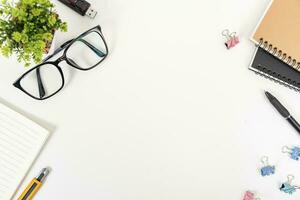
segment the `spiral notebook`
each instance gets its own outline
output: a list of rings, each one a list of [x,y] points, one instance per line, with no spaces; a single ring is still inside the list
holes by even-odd
[[[16,191],[33,163],[44,145],[48,137],[49,132],[35,123],[16,112],[5,106],[0,103],[0,200],[8,200],[12,199]]]
[[[270,3],[254,32],[251,39],[257,44],[277,57],[289,65],[299,71],[300,65],[300,14],[300,0],[274,0],[270,2]]]
[[[300,89],[300,73],[296,70],[292,68],[281,60],[262,48],[258,47],[256,51],[250,66],[249,69],[265,77],[273,80],[288,87],[299,91]]]

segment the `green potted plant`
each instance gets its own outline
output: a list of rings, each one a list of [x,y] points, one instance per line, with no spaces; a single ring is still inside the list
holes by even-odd
[[[24,62],[26,66],[30,66],[33,62],[37,64],[41,62],[44,54],[48,53],[49,50],[52,43],[55,31],[59,30],[65,32],[67,31],[67,24],[60,19],[58,14],[54,10],[54,5],[48,0],[19,0],[15,3],[10,0],[2,0],[0,7],[0,53],[4,56],[8,57],[15,53],[19,62]]]

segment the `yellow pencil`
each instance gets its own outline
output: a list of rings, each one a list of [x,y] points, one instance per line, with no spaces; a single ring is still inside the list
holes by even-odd
[[[43,182],[49,173],[51,171],[47,168],[44,168],[39,175],[32,180],[23,192],[18,199],[19,200],[31,200],[38,191],[42,185]]]

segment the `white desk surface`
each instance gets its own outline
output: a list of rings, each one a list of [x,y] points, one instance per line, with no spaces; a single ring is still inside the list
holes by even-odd
[[[290,125],[282,119],[266,101],[262,90],[271,90],[291,111],[300,121],[299,93],[259,77],[247,69],[255,47],[249,40],[251,33],[270,0],[187,0],[183,1],[165,0],[89,0],[100,13],[95,20],[81,17],[61,4],[57,2],[57,9],[61,17],[69,22],[69,32],[59,33],[56,41],[58,45],[95,25],[100,24],[107,39],[111,54],[102,66],[91,71],[83,72],[63,67],[72,75],[69,83],[59,94],[44,102],[33,100],[11,86],[14,80],[26,70],[13,59],[0,59],[0,81],[1,101],[15,108],[50,129],[53,133],[40,156],[29,173],[21,188],[44,166],[51,166],[53,170],[35,200],[164,200],[200,199],[227,200],[242,199],[242,193],[247,189],[257,191],[262,199],[271,200],[287,199],[287,195],[277,190],[279,185],[289,173],[296,175],[295,185],[300,183],[299,163],[291,160],[281,153],[281,147],[285,145],[300,144],[300,138]],[[241,44],[229,51],[224,47],[221,32],[225,27],[238,32],[241,38]],[[277,165],[277,174],[271,177],[261,178],[258,172],[261,155],[269,155],[271,164]],[[300,191],[288,199],[299,199]]]

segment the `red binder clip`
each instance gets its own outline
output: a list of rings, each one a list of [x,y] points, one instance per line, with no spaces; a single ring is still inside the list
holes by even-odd
[[[236,32],[234,32],[230,33],[228,29],[225,29],[222,33],[222,34],[226,39],[225,45],[227,49],[230,49],[237,45],[240,42],[238,36],[236,36]]]

